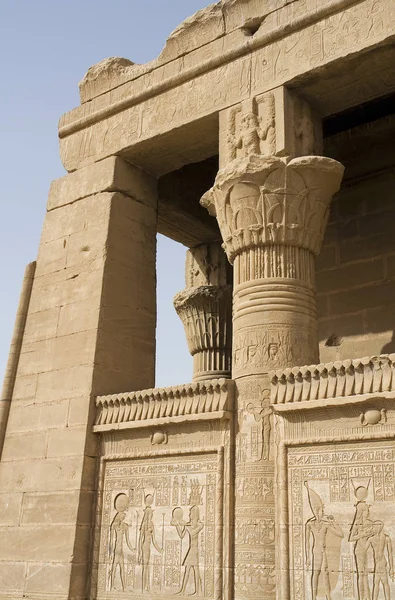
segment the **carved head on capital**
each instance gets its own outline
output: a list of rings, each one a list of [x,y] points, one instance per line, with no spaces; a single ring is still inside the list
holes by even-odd
[[[249,130],[254,129],[259,127],[260,123],[260,118],[253,112],[247,112],[249,113],[245,114],[241,120],[241,125],[244,130]]]

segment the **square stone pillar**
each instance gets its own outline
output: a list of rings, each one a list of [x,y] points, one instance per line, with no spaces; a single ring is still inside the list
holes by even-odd
[[[156,179],[115,156],[54,181],[51,187],[13,392],[0,467],[0,598],[80,599],[87,597],[97,454],[96,439],[92,432],[95,395],[154,387],[156,306],[156,238],[157,204]]]

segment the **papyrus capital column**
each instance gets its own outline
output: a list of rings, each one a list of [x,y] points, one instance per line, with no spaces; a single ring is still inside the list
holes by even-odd
[[[233,310],[233,345],[232,376],[236,383],[237,417],[235,459],[235,531],[234,582],[236,599],[252,598],[268,600],[276,597],[276,583],[282,582],[280,568],[276,570],[278,548],[276,534],[282,526],[276,517],[275,502],[276,484],[274,426],[269,400],[268,373],[271,369],[318,362],[318,342],[314,271],[314,258],[319,252],[327,223],[332,195],[339,189],[343,172],[342,165],[331,159],[316,155],[322,144],[319,121],[305,102],[283,87],[226,110],[220,117],[220,168],[213,187],[200,201],[218,221],[226,254],[234,269]],[[283,597],[283,590],[278,587],[277,598]]]
[[[174,303],[177,312],[183,323],[190,352],[193,357],[193,380],[198,381],[222,377],[229,378],[231,373],[232,323],[232,290],[230,272],[230,267],[220,244],[205,244],[187,251],[186,264],[186,288],[175,296]]]

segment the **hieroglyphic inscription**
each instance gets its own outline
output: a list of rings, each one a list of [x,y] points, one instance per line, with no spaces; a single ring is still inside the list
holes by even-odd
[[[272,87],[279,85],[301,73],[305,73],[312,69],[366,47],[367,43],[371,44],[387,35],[392,33],[395,21],[395,12],[388,9],[391,4],[378,0],[368,0],[360,2],[346,10],[334,14],[310,27],[294,33],[256,52],[253,57],[252,72],[252,93],[255,95],[268,89],[268,84]],[[362,99],[356,95],[361,91],[352,86],[348,91],[356,98],[350,105],[358,104]],[[338,94],[338,89],[333,92]],[[365,95],[369,90],[364,90]]]
[[[389,600],[395,596],[393,544],[395,540],[395,528],[393,524],[393,510],[395,445],[390,442],[370,442],[368,448],[357,442],[332,446],[297,447],[289,449],[288,458],[289,496],[290,552],[291,594],[295,600],[315,600],[320,597],[329,597],[333,600],[353,598],[360,600],[382,597]]]
[[[143,597],[162,592],[165,596],[195,594],[201,597],[214,598],[214,568],[216,551],[215,528],[217,516],[217,483],[218,462],[215,454],[190,455],[108,461],[105,471],[100,536],[100,549],[98,569],[98,598],[118,597],[120,593],[133,592],[133,597]]]

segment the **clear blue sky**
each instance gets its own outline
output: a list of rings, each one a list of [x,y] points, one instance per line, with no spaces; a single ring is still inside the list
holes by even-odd
[[[90,66],[110,56],[126,57],[137,63],[145,63],[158,55],[171,31],[187,17],[209,4],[209,0],[0,0],[0,53],[2,60],[0,95],[0,169],[2,181],[0,223],[0,386],[3,378],[24,269],[36,256],[50,181],[66,174],[58,154],[57,124],[60,116],[79,104],[78,83]],[[184,288],[184,268],[185,248],[159,236],[158,259],[157,385],[163,386],[191,381],[192,360],[188,352],[182,326],[172,306],[173,295]]]

